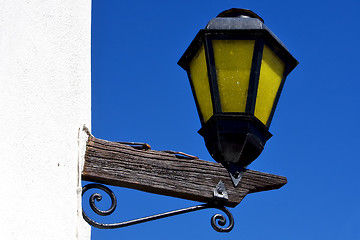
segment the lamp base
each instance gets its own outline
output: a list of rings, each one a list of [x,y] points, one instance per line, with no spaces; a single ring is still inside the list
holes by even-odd
[[[258,157],[264,148],[266,142],[272,135],[268,130],[268,128],[252,115],[242,114],[223,114],[214,114],[203,126],[198,132],[204,138],[207,149],[213,158],[224,166],[229,172],[235,186],[240,182],[239,173],[243,172],[243,169]]]

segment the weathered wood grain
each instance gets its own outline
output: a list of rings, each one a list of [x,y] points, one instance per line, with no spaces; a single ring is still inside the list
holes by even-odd
[[[183,158],[173,154],[161,151],[147,150],[139,150],[124,144],[98,139],[92,136],[88,139],[84,167],[82,175],[83,180],[94,181],[110,185],[130,188],[148,192],[202,202],[209,202],[213,197],[213,190],[221,179],[225,185],[229,199],[225,204],[226,206],[233,207],[240,203],[246,194],[280,188],[287,182],[285,177],[249,170],[245,172],[239,185],[235,188],[232,183],[228,173],[220,164],[212,162],[195,159]]]

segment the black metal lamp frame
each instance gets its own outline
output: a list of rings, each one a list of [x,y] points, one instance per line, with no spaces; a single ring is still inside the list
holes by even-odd
[[[281,42],[266,28],[262,29],[233,29],[235,30],[201,29],[179,61],[178,64],[187,71],[192,91],[194,97],[202,127],[199,132],[204,138],[208,151],[215,160],[223,164],[229,172],[235,186],[240,182],[243,170],[248,165],[258,157],[262,151],[266,142],[272,135],[268,130],[271,122],[287,76],[298,64],[297,60],[292,56]],[[239,113],[223,112],[221,106],[212,40],[254,40],[255,42],[251,68],[245,112]],[[254,116],[262,60],[263,50],[265,45],[269,47],[285,64],[285,70],[271,110],[270,115],[265,125]],[[190,62],[197,53],[202,45],[204,45],[210,92],[213,110],[213,114],[210,119],[205,122],[201,112],[192,80],[189,65]]]
[[[267,29],[221,30],[201,29],[186,51],[178,62],[181,67],[187,71],[191,86],[192,91],[196,104],[201,124],[204,126],[205,122],[200,110],[195,91],[192,81],[189,67],[189,63],[198,52],[203,43],[204,44],[209,83],[213,109],[213,114],[223,114],[220,102],[220,97],[218,88],[214,54],[212,43],[213,40],[255,40],[254,50],[250,75],[249,85],[247,97],[245,113],[247,114],[254,115],[261,65],[263,49],[266,44],[285,64],[286,68],[272,108],[270,116],[266,124],[267,129],[269,127],[272,119],[287,76],[296,66],[298,62],[288,51]]]

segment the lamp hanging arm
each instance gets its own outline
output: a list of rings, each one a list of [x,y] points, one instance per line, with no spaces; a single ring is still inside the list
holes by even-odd
[[[101,223],[97,222],[92,219],[86,214],[84,210],[82,211],[84,220],[92,226],[97,228],[104,229],[113,229],[126,227],[155,220],[187,213],[198,211],[200,210],[213,208],[218,209],[224,212],[227,216],[229,220],[229,225],[225,227],[227,221],[225,217],[221,214],[216,214],[212,216],[211,221],[211,225],[213,229],[219,232],[229,232],[233,229],[234,225],[234,219],[230,211],[222,205],[220,203],[227,197],[221,197],[227,195],[226,190],[221,181],[220,181],[214,190],[215,199],[213,203],[208,203],[185,208],[167,212],[150,216],[132,220],[116,223]],[[102,195],[98,193],[94,193],[90,196],[89,201],[90,206],[93,211],[99,215],[103,216],[107,216],[111,214],[115,211],[117,204],[117,200],[115,194],[107,187],[103,185],[94,183],[84,186],[82,191],[82,195],[91,189],[98,189],[102,190],[108,194],[111,200],[111,207],[107,210],[100,210],[96,205],[95,201],[102,201]]]

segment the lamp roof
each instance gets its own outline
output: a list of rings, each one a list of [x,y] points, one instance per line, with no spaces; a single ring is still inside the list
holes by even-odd
[[[296,59],[291,55],[289,51],[279,38],[264,24],[264,20],[259,16],[250,10],[237,8],[234,8],[221,12],[217,17],[210,20],[204,29],[200,30],[199,32],[179,61],[178,64],[186,70],[188,62],[197,52],[203,40],[204,36],[208,33],[213,34],[220,33],[224,33],[245,32],[251,34],[261,34],[266,37],[267,40],[276,52],[283,56],[286,60],[289,65],[289,73],[295,68],[298,63]]]
[[[233,9],[226,10],[221,13],[215,18],[211,19],[207,25],[206,25],[205,29],[214,30],[256,30],[261,29],[265,30],[271,34],[276,40],[280,45],[288,51],[286,47],[278,37],[264,24],[264,20],[259,16],[250,10],[235,8],[231,8]]]

